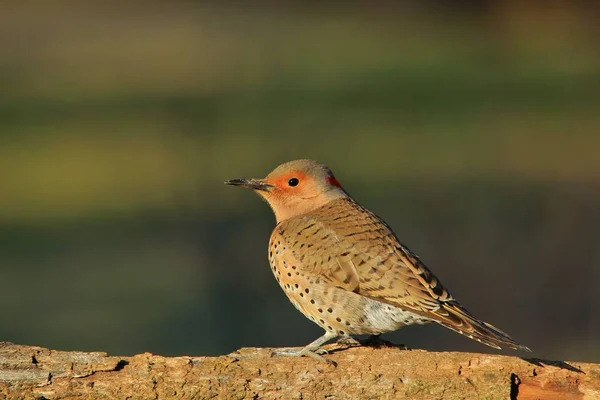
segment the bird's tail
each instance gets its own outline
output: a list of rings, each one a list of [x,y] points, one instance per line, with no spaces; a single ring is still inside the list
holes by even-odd
[[[436,321],[445,327],[493,348],[500,349],[504,347],[510,348],[516,350],[531,351],[528,347],[518,344],[507,334],[490,324],[477,319],[457,302],[453,301],[449,302],[445,302],[441,304],[441,309],[435,313],[438,317]]]

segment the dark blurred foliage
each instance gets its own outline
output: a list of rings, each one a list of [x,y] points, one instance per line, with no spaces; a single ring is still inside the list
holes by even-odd
[[[0,339],[61,349],[104,350],[114,354],[154,353],[207,355],[222,354],[244,346],[300,346],[321,335],[319,329],[291,306],[272,278],[265,251],[274,220],[267,206],[251,193],[222,185],[227,178],[263,176],[279,163],[296,158],[314,158],[330,165],[349,192],[360,202],[381,215],[470,311],[505,330],[542,358],[600,361],[600,235],[600,156],[600,60],[598,8],[593,3],[560,1],[404,2],[391,6],[383,2],[355,2],[345,5],[267,1],[257,4],[147,1],[143,2],[3,3],[0,18],[0,232]],[[410,327],[387,336],[390,340],[432,350],[492,351],[441,327]]]

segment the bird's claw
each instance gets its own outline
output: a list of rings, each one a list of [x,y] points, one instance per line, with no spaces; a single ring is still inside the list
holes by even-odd
[[[307,349],[305,348],[300,350],[296,349],[288,349],[276,350],[271,353],[271,356],[277,355],[280,356],[287,356],[300,357],[307,356],[334,366],[337,366],[337,363],[329,359],[322,356],[322,354],[329,354],[327,350],[321,348],[313,350]]]

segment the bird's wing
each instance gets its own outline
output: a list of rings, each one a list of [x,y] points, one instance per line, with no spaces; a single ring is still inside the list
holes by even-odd
[[[284,221],[276,227],[272,239],[282,241],[298,262],[298,268],[308,275],[312,275],[335,286],[384,302],[413,311],[431,312],[440,308],[440,302],[453,300],[450,294],[416,256],[398,241],[391,229],[378,217],[351,200],[343,199],[309,214]]]
[[[349,199],[339,199],[311,213],[284,221],[275,228],[272,240],[280,240],[298,263],[297,267],[305,274],[330,284],[426,317],[460,333],[493,347],[498,347],[498,343],[512,347],[519,346],[507,335],[491,325],[477,319],[459,304],[419,258],[398,240],[389,226],[376,215]]]

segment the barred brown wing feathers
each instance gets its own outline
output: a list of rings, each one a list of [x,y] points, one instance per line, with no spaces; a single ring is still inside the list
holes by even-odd
[[[453,299],[431,273],[414,255],[399,242],[389,227],[379,218],[350,199],[339,199],[312,213],[290,219],[281,223],[276,230],[299,262],[303,271],[331,284],[398,307],[418,312],[427,317],[427,313],[440,308],[440,301]]]

